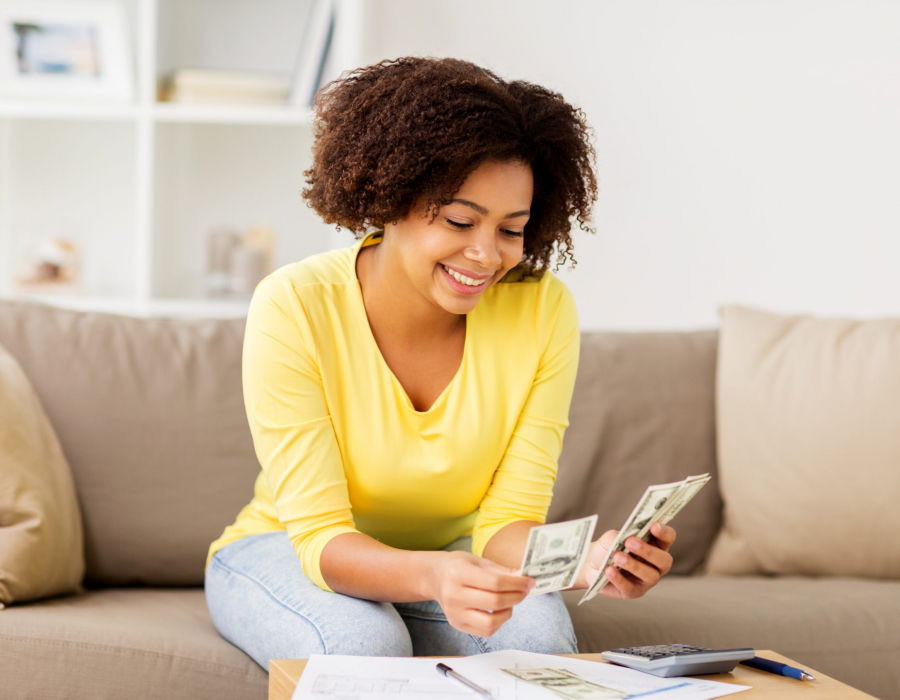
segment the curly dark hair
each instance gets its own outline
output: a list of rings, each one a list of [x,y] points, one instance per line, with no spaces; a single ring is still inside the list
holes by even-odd
[[[525,227],[523,263],[540,276],[556,248],[560,258],[556,270],[570,258],[573,264],[570,216],[575,218],[581,230],[596,232],[585,224],[598,191],[593,167],[596,157],[583,111],[568,104],[559,93],[525,81],[505,81],[491,71],[466,61],[451,58],[403,57],[344,72],[317,92],[313,104],[315,117],[312,167],[303,172],[309,185],[300,194],[327,223],[336,223],[361,236],[368,228],[406,217],[419,199],[426,197],[425,215],[432,211],[432,222],[442,206],[448,204],[470,173],[485,161],[522,162],[532,168],[534,187],[531,216]]]

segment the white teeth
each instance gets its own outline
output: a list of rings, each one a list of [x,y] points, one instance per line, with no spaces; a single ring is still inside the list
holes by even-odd
[[[473,280],[466,276],[462,275],[454,270],[449,268],[445,265],[442,265],[443,269],[455,279],[460,282],[469,286],[479,286],[483,284],[484,280],[480,281]]]

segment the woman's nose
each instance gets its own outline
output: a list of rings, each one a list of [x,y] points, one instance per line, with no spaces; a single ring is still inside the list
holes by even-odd
[[[486,268],[494,268],[499,266],[502,262],[502,258],[493,236],[490,231],[486,233],[477,234],[476,240],[466,249],[466,256],[470,259],[477,262],[482,266]]]

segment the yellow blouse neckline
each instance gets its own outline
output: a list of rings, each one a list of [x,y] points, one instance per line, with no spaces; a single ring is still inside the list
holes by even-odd
[[[469,355],[472,332],[472,318],[474,311],[466,315],[466,324],[463,355],[456,373],[440,394],[426,411],[420,411],[416,409],[403,386],[390,368],[383,356],[375,338],[369,323],[356,266],[358,256],[362,248],[380,243],[384,231],[376,231],[368,234],[356,245],[351,257],[351,272],[355,290],[354,296],[359,308],[359,321],[367,340],[376,356],[383,372],[388,374],[397,392],[402,396],[404,405],[412,414],[425,417],[430,415],[436,411],[453,389],[460,381]]]

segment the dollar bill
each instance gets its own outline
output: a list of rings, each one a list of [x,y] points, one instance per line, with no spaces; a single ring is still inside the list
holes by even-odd
[[[583,518],[554,524],[537,526],[530,530],[523,557],[520,574],[536,578],[536,584],[528,595],[536,595],[571,588],[588,554],[597,520],[597,514]]]
[[[567,700],[602,700],[626,697],[630,694],[618,689],[597,683],[565,669],[539,668],[520,669],[500,669],[501,671],[518,679],[545,689]]]
[[[656,522],[668,523],[696,494],[711,478],[708,473],[689,477],[682,481],[648,487],[610,547],[607,557],[600,569],[597,577],[579,601],[579,605],[593,598],[608,582],[605,569],[613,564],[612,558],[615,553],[625,549],[625,542],[629,537],[634,536],[643,541],[648,541],[650,537],[650,528]]]
[[[684,485],[670,500],[665,509],[658,519],[662,524],[666,524],[675,517],[711,478],[709,474],[700,475],[689,477],[685,480]]]
[[[650,486],[645,492],[619,532],[615,540],[610,547],[606,559],[600,569],[600,573],[579,602],[580,604],[594,597],[608,581],[606,574],[606,567],[613,565],[612,557],[616,552],[624,550],[624,543],[627,538],[633,536],[640,537],[643,529],[648,530],[665,510],[666,505],[684,485],[684,481]]]

